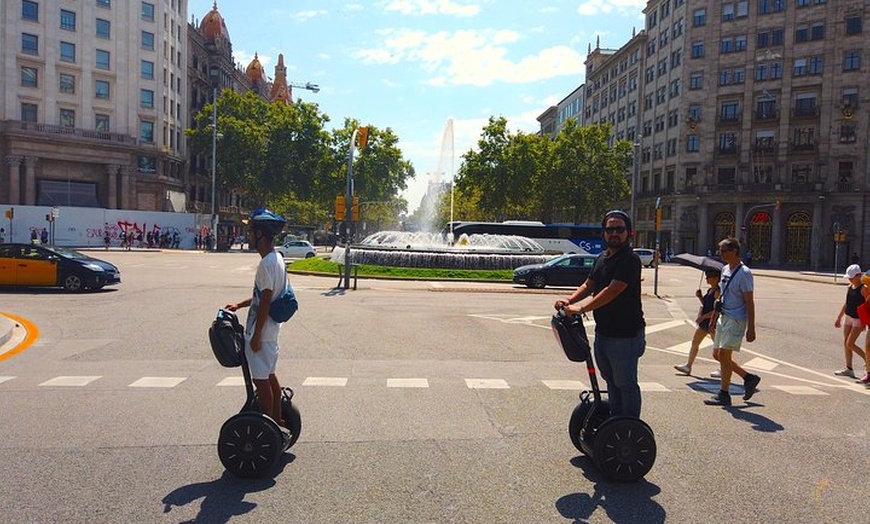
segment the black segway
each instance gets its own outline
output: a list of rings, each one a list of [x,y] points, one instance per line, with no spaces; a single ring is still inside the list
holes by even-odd
[[[551,327],[567,358],[573,362],[586,362],[592,390],[580,391],[580,401],[573,411],[569,423],[568,430],[571,441],[580,452],[589,456],[605,477],[611,480],[624,482],[637,481],[648,473],[654,464],[656,456],[656,446],[653,432],[647,424],[638,418],[626,416],[610,417],[608,400],[603,399],[598,383],[590,346],[582,319],[565,315],[563,311],[559,311],[551,318]]]
[[[301,430],[301,417],[299,411],[292,403],[293,391],[289,387],[282,388],[282,417],[289,428],[284,428],[267,415],[261,412],[244,351],[244,329],[235,313],[221,309],[209,330],[209,339],[216,358],[224,367],[242,367],[247,397],[241,411],[226,421],[221,428],[218,441],[218,452],[221,462],[228,471],[236,476],[250,478],[263,476],[272,469],[278,458],[297,441]]]

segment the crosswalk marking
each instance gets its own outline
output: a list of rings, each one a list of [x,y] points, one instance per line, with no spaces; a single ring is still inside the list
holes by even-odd
[[[573,390],[578,391],[583,389],[587,389],[585,385],[581,381],[573,380],[542,380],[542,383],[550,389],[553,390]]]
[[[185,380],[186,380],[186,377],[143,377],[130,384],[129,387],[150,388],[171,388],[176,386]]]
[[[348,378],[344,377],[307,377],[302,384],[304,386],[324,386],[341,387],[346,386]]]
[[[671,321],[653,325],[652,326],[648,325],[645,328],[645,334],[648,335],[658,332],[685,325],[685,321],[681,320],[674,320]]]
[[[509,389],[507,382],[501,379],[472,379],[466,378],[465,380],[466,384],[469,389]]]
[[[424,378],[391,378],[387,380],[387,388],[429,388],[428,380]]]
[[[16,378],[15,376],[0,376],[0,383],[1,383],[12,380]]]
[[[759,357],[757,357],[750,360],[743,365],[743,366],[766,371],[771,371],[777,367],[779,363]]]
[[[668,347],[667,350],[670,351],[686,355],[688,355],[691,348],[692,342],[688,341],[672,346]],[[705,337],[704,341],[699,346],[699,350],[702,351],[706,350],[708,348],[712,348],[713,344],[709,339],[710,338]]]
[[[69,386],[85,386],[101,378],[101,376],[59,376],[38,385],[41,386],[60,386],[64,387]]]
[[[659,383],[651,382],[639,382],[640,389],[644,392],[668,392],[671,390]]]
[[[795,395],[809,395],[826,396],[830,394],[809,386],[804,386],[798,385],[794,386],[782,385],[774,385],[773,388]]]
[[[244,386],[244,381],[243,377],[235,376],[227,377],[220,381],[216,386]]]

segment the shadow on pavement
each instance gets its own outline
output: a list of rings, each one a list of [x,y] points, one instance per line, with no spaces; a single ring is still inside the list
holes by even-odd
[[[195,518],[183,522],[188,523],[227,523],[234,517],[251,512],[258,505],[244,500],[246,494],[262,491],[271,488],[276,484],[275,477],[282,472],[284,468],[296,458],[292,453],[284,453],[279,459],[269,477],[258,479],[247,479],[237,478],[225,470],[221,477],[215,480],[191,484],[177,488],[165,496],[162,500],[164,507],[164,513],[169,513],[173,506],[181,507],[192,503],[198,499],[202,499],[199,511]]]
[[[725,409],[736,419],[748,422],[752,424],[752,429],[761,432],[766,432],[773,433],[785,430],[784,426],[762,415],[747,410],[753,407],[763,407],[763,405],[755,402],[747,402],[747,404],[742,406],[732,406]]]
[[[659,524],[666,522],[666,513],[663,507],[652,499],[662,491],[658,486],[643,479],[634,483],[625,483],[609,482],[599,473],[590,459],[584,456],[578,456],[570,460],[572,464],[583,472],[584,477],[594,483],[592,493],[573,493],[560,497],[555,504],[556,508],[562,516],[576,524],[601,520],[600,515],[593,519],[593,515],[599,507],[604,510],[609,521],[619,523]]]

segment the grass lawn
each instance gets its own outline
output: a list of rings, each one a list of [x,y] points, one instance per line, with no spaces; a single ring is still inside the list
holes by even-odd
[[[409,268],[369,265],[360,265],[358,269],[359,276],[376,277],[381,277],[393,279],[446,279],[492,281],[501,281],[508,282],[512,281],[513,270],[471,270],[449,269]],[[328,274],[332,276],[338,276],[338,263],[319,257],[296,260],[288,266],[288,270],[295,271]]]

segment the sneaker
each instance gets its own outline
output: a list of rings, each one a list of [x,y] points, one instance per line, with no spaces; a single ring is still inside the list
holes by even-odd
[[[757,391],[757,387],[761,380],[760,376],[749,374],[747,373],[746,377],[744,381],[744,391],[743,400],[748,401]]]
[[[729,393],[721,390],[717,394],[703,402],[707,405],[724,406],[731,406],[731,398]]]
[[[676,370],[684,375],[691,375],[691,367],[687,365],[675,365],[674,368]]]
[[[721,370],[715,370],[710,373],[710,377],[713,378],[721,378]]]
[[[845,368],[834,372],[835,377],[836,376],[841,376],[846,377],[855,378],[854,370],[851,368],[847,367]]]
[[[870,384],[870,372],[866,373],[865,374],[862,378],[858,379],[858,382],[863,384],[866,385]]]

